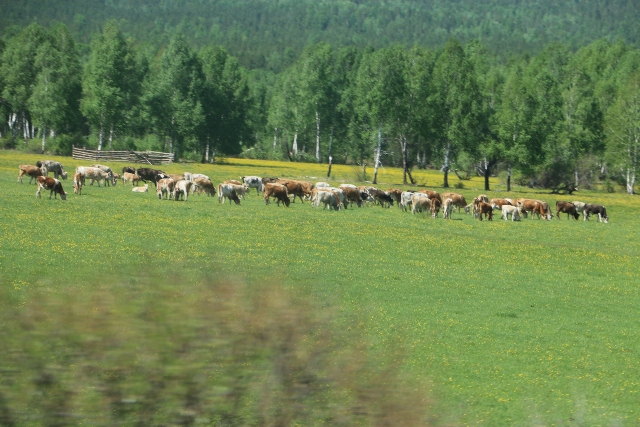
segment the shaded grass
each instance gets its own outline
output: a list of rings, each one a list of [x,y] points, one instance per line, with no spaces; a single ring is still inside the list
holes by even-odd
[[[34,163],[40,157],[1,153],[0,176],[5,196],[0,208],[0,274],[3,292],[17,307],[27,301],[34,289],[89,288],[118,281],[133,285],[152,272],[162,275],[180,273],[184,285],[195,284],[204,278],[239,277],[251,284],[267,280],[281,280],[287,289],[297,289],[311,296],[318,304],[337,305],[337,321],[346,329],[354,315],[362,321],[374,351],[385,352],[400,348],[407,353],[405,371],[414,377],[434,381],[435,408],[443,424],[497,425],[562,424],[572,419],[585,425],[638,423],[637,397],[640,390],[638,336],[640,242],[637,199],[620,194],[581,192],[574,196],[554,196],[518,187],[510,196],[540,198],[554,205],[556,199],[603,203],[607,207],[611,224],[568,220],[507,222],[478,222],[463,214],[454,214],[455,221],[434,220],[420,215],[413,216],[395,209],[367,208],[328,213],[297,202],[289,209],[266,206],[253,192],[241,206],[219,205],[216,199],[195,196],[186,203],[158,201],[153,194],[132,194],[129,188],[86,188],[86,196],[73,196],[66,202],[35,199],[35,186],[14,184],[19,163]],[[224,165],[171,165],[166,172],[189,170],[209,174],[215,181],[253,174],[324,180],[325,165],[254,161],[227,159]],[[381,189],[401,183],[401,170],[386,168],[380,172]],[[354,168],[335,164],[332,182],[353,182]],[[474,177],[461,192],[469,200],[481,192],[482,181]],[[441,175],[430,171],[415,171],[419,184],[442,182]],[[491,183],[496,189],[489,197],[507,195],[496,181]],[[80,162],[62,158],[69,171]],[[71,192],[70,181],[63,181],[66,191]]]

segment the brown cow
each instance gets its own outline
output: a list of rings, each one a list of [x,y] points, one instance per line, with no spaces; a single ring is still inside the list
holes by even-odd
[[[74,193],[77,194],[81,195],[83,182],[82,184],[82,177],[80,173],[74,173],[72,181],[73,181],[73,183]]]
[[[429,199],[436,199],[440,201],[440,203],[442,203],[442,199],[440,194],[435,191],[427,190],[420,190],[417,192],[423,193],[428,195]]]
[[[238,185],[242,186],[244,183],[240,181],[236,180],[226,180],[222,182],[224,183],[222,184],[229,184]]]
[[[57,198],[57,195],[60,194],[62,200],[66,200],[67,193],[63,190],[62,186],[59,180],[51,177],[39,176],[36,178],[39,186],[38,190],[36,194],[36,198],[41,198],[41,190],[44,188],[50,190],[50,197],[55,194],[55,198]]]
[[[499,209],[501,210],[503,205],[508,205],[512,206],[514,205],[512,200],[510,199],[498,198],[495,198],[491,199],[490,204],[492,205],[493,209]]]
[[[194,182],[194,186],[199,192],[204,191],[206,195],[211,197],[215,196],[216,192],[215,187],[210,179],[203,178],[195,178],[193,182]]]
[[[358,207],[362,207],[363,201],[362,196],[362,192],[356,187],[347,186],[341,185],[340,188],[344,193],[345,197],[345,206],[346,208],[348,203],[355,203]]]
[[[278,179],[277,183],[281,184],[287,187],[288,194],[293,196],[293,201],[295,204],[295,198],[298,197],[302,203],[304,203],[303,198],[306,197],[311,197],[311,192],[314,188],[313,184],[308,182],[302,181],[298,181],[286,179]]]
[[[465,208],[467,205],[465,198],[461,195],[457,193],[445,193],[441,196],[446,200],[447,199],[452,199],[453,205],[457,207],[459,213],[461,208]]]
[[[392,188],[387,191],[387,193],[396,203],[399,208],[401,207],[400,202],[401,204],[401,197],[403,190],[395,188]]]
[[[489,203],[482,201],[480,201],[476,204],[477,208],[478,218],[481,222],[483,218],[482,219],[483,213],[488,219],[488,220],[492,221],[493,208],[492,207]]]
[[[290,207],[290,199],[289,199],[287,187],[281,184],[275,183],[267,183],[264,187],[264,194],[265,204],[269,204],[270,202],[269,198],[272,197],[277,200],[277,205],[279,206],[281,201],[286,207]]]
[[[30,177],[30,183],[35,179],[40,176],[46,176],[46,169],[41,169],[40,167],[33,165],[19,165],[19,171],[18,182],[22,183],[22,179],[25,174]]]
[[[577,220],[579,219],[580,215],[577,210],[574,204],[570,202],[566,201],[556,201],[556,215],[557,219],[560,219],[560,213],[567,213],[568,219],[571,215]]]
[[[537,213],[540,219],[541,217],[547,220],[552,219],[552,216],[549,205],[545,202],[538,200],[520,198],[516,200],[519,207],[520,205],[524,218],[527,212],[531,212],[531,218],[532,220]]]
[[[430,198],[430,203],[431,213],[433,218],[437,218],[438,214],[439,211],[442,205],[442,203],[440,199],[436,198]]]

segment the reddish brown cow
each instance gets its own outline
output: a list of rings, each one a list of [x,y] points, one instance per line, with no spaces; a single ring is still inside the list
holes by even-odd
[[[34,179],[40,176],[44,176],[45,174],[44,170],[37,166],[33,165],[19,165],[19,173],[18,182],[22,183],[22,179],[25,174],[30,177],[29,184]]]
[[[487,219],[491,221],[492,219],[493,210],[492,206],[488,203],[483,201],[480,201],[476,204],[477,208],[478,218],[481,222],[483,219],[483,213]]]
[[[42,188],[50,190],[50,197],[55,194],[55,198],[57,198],[57,195],[60,194],[62,200],[66,200],[67,193],[65,193],[60,182],[60,181],[52,177],[38,176],[37,180],[39,188],[36,194],[36,198],[41,198],[41,192]]]
[[[513,206],[513,203],[511,199],[498,198],[494,198],[492,199],[491,199],[490,203],[494,209],[502,209],[503,204],[504,205],[508,205]]]
[[[398,207],[400,207],[401,197],[403,190],[395,188],[390,188],[387,192],[388,195],[396,202]]]
[[[461,208],[465,208],[467,205],[465,198],[461,195],[457,193],[444,193],[442,196],[444,200],[451,198],[453,202],[453,206],[457,207],[459,213]]]
[[[433,218],[437,218],[438,214],[439,211],[442,204],[441,200],[440,200],[436,198],[430,198],[430,207],[431,213]]]
[[[224,183],[222,184],[231,184],[243,186],[243,182],[236,180],[226,180],[222,182]]]
[[[577,210],[574,204],[570,202],[566,201],[556,201],[556,215],[557,219],[560,219],[560,213],[567,213],[567,217],[573,216],[577,220],[579,219],[580,215]]]
[[[438,192],[429,190],[420,190],[417,192],[420,192],[426,194],[429,198],[430,199],[436,199],[440,201],[440,203],[442,203],[442,199],[440,194]]]
[[[269,204],[269,198],[274,197],[277,201],[278,207],[281,201],[286,207],[290,207],[290,200],[288,196],[288,192],[287,187],[281,184],[273,183],[267,183],[264,188],[264,194],[265,204]]]
[[[311,183],[303,181],[299,181],[284,179],[278,179],[278,183],[283,185],[287,187],[288,194],[293,196],[293,201],[295,204],[295,198],[298,197],[302,203],[305,196],[310,197],[314,186]]]
[[[340,188],[344,193],[346,201],[345,202],[345,208],[348,203],[355,203],[359,207],[361,207],[363,202],[362,197],[362,192],[358,188],[342,186]]]

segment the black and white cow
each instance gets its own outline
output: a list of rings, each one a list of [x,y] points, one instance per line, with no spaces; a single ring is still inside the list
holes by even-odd
[[[601,205],[593,204],[586,204],[584,207],[584,221],[588,220],[591,214],[598,214],[598,221],[601,222],[608,223],[608,218],[605,207]]]

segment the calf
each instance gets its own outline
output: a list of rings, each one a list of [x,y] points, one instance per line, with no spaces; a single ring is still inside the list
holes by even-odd
[[[60,194],[62,200],[66,200],[66,196],[67,194],[63,189],[60,181],[54,178],[43,176],[37,176],[38,190],[36,194],[36,198],[41,198],[41,189],[46,189],[50,190],[50,197],[55,194],[54,199],[57,198],[57,195]]]
[[[156,186],[157,195],[159,199],[162,199],[164,194],[166,193],[168,199],[172,197],[172,195],[175,183],[174,179],[168,178],[164,178],[157,181]]]
[[[411,211],[414,216],[416,212],[421,212],[430,210],[431,206],[429,197],[423,193],[417,192],[412,195],[411,200],[412,209]]]
[[[479,201],[476,205],[477,209],[477,212],[479,220],[482,221],[483,219],[483,213],[487,219],[491,221],[492,219],[493,210],[492,206],[488,203],[483,201]]]
[[[132,192],[135,192],[144,193],[148,192],[148,183],[145,183],[145,185],[141,187],[134,187],[132,188]]]
[[[182,179],[176,182],[174,186],[174,201],[178,201],[181,195],[183,196],[185,203],[188,199],[188,195],[190,190],[193,183],[190,181]]]
[[[204,191],[207,196],[212,197],[216,194],[215,188],[211,180],[204,178],[195,178],[193,187],[198,189],[200,191]]]
[[[225,184],[223,183],[218,185],[218,193],[219,203],[223,203],[227,197],[230,202],[230,205],[232,200],[238,205],[240,204],[240,200],[236,191],[244,191],[245,189],[242,185],[229,184]]]
[[[67,172],[63,170],[63,166],[59,162],[51,160],[44,160],[36,163],[37,166],[47,170],[46,171],[45,175],[47,175],[49,171],[54,173],[54,178],[59,180],[59,176],[66,180],[68,176]]]
[[[80,173],[74,173],[73,178],[72,176],[73,183],[74,193],[77,194],[81,195],[82,187],[82,177]]]
[[[132,186],[133,186],[135,182],[136,187],[141,180],[141,178],[138,174],[128,172],[124,172],[122,176],[123,187],[127,182],[130,182]]]
[[[601,205],[593,204],[586,204],[584,207],[584,221],[588,220],[591,214],[598,214],[598,222],[608,223],[608,218],[605,207]]]
[[[24,175],[28,175],[30,178],[29,184],[38,177],[47,175],[46,169],[44,169],[34,165],[19,165],[19,174],[17,182],[22,183],[22,179]]]
[[[579,219],[580,215],[577,210],[574,204],[570,202],[564,201],[556,201],[556,215],[557,219],[560,219],[560,213],[567,213],[567,217],[573,216],[577,220]]]
[[[446,198],[443,205],[443,219],[451,219],[451,216],[454,204],[453,199],[449,198]]]
[[[290,207],[290,200],[288,194],[287,187],[281,184],[275,183],[267,183],[263,188],[263,194],[265,202],[268,205],[270,202],[270,197],[274,197],[277,201],[277,205],[279,206],[281,201],[286,207]]]
[[[431,213],[433,218],[437,218],[438,214],[439,211],[442,205],[442,204],[441,200],[437,198],[432,198],[434,199],[430,199],[430,207]]]
[[[521,220],[520,209],[519,207],[511,205],[503,205],[502,208],[502,217],[504,220],[508,220],[509,215],[511,215],[512,221],[519,221]]]

